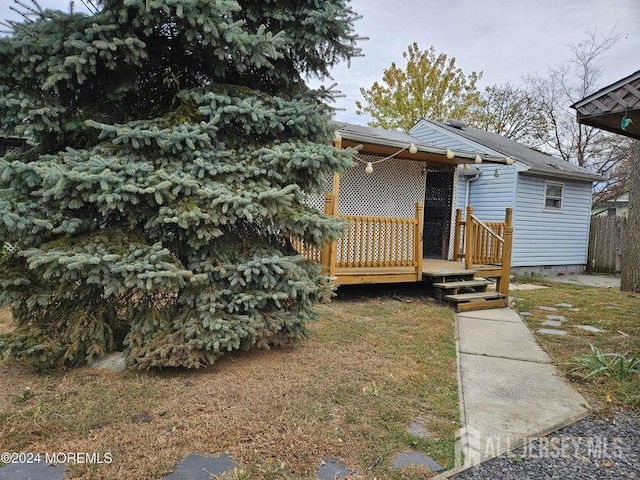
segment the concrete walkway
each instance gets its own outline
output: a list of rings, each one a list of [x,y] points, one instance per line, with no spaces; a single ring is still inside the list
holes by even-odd
[[[549,357],[538,345],[533,335],[516,312],[508,308],[460,313],[456,316],[456,324],[461,417],[464,425],[460,433],[455,470],[446,473],[447,478],[453,474],[518,447],[530,440],[547,434],[582,418],[589,413],[589,405],[582,395],[575,391],[553,366]]]
[[[616,277],[611,275],[600,275],[578,274],[573,275],[559,276],[552,276],[546,277],[552,281],[562,283],[594,287],[609,288],[620,288],[620,276]]]

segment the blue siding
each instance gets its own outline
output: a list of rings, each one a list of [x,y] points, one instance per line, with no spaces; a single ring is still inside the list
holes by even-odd
[[[466,190],[466,183],[465,179],[466,177],[459,173],[458,178],[457,189],[456,204],[456,208],[465,210]]]
[[[438,131],[431,127],[425,122],[420,122],[409,131],[409,133],[426,144],[436,146],[439,148],[450,148],[453,150],[462,150],[466,151],[471,150],[469,146],[461,141],[445,133]]]
[[[520,174],[518,178],[516,212],[514,216],[514,233],[513,266],[574,265],[585,265],[587,261],[588,238],[590,221],[591,183],[587,182],[561,181],[564,185],[563,206],[561,211],[548,211],[543,209],[545,186],[545,178]],[[558,180],[549,178],[549,181],[558,182]]]
[[[502,221],[504,217],[506,208],[514,208],[515,190],[515,185],[517,173],[515,167],[510,166],[480,165],[481,174],[479,178],[470,182],[469,205],[474,207],[474,213],[484,221]],[[466,178],[470,178],[461,175],[458,186],[458,208],[465,208]],[[497,167],[501,175],[497,178],[493,175]]]
[[[508,166],[482,165],[480,168],[482,172],[481,176],[470,184],[470,191],[469,204],[474,207],[474,212],[477,217],[485,221],[499,221],[504,220],[505,212],[505,208],[514,208],[514,194],[516,177],[517,173],[514,167]],[[497,167],[501,175],[497,178],[493,175]]]
[[[429,145],[444,149],[449,148],[454,151],[462,151],[483,154],[487,154],[500,155],[500,154],[474,142],[452,134],[446,130],[430,123],[424,120],[420,120],[409,132],[414,137]]]

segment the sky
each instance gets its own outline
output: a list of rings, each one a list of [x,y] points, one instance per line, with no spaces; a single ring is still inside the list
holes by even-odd
[[[613,29],[622,36],[617,44],[603,56],[601,63],[604,72],[599,87],[603,87],[640,69],[640,0],[366,0],[352,0],[351,5],[362,18],[356,24],[356,33],[369,39],[360,43],[365,57],[352,59],[350,67],[345,62],[332,70],[333,79],[321,82],[327,85],[335,83],[344,96],[333,105],[338,108],[336,120],[366,125],[368,117],[356,115],[355,101],[362,99],[359,91],[360,87],[370,87],[394,61],[401,64],[403,51],[415,41],[423,51],[434,45],[435,51],[456,58],[456,64],[466,74],[476,71],[484,73],[479,87],[506,83],[519,84],[527,73],[545,75],[550,67],[565,63],[571,56],[570,44],[576,44],[585,38],[588,31],[606,35]],[[70,0],[38,0],[42,6],[67,10]],[[0,19],[14,18],[15,14],[8,9],[13,0],[0,0]],[[75,7],[80,8],[82,3],[78,0]]]

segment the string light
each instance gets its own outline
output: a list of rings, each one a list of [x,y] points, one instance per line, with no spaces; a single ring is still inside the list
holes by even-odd
[[[366,161],[360,158],[356,155],[353,157],[358,161],[366,164],[365,173],[369,175],[373,173],[373,165],[379,163],[389,160],[395,157],[403,151],[408,150],[410,154],[415,154],[418,150],[415,144],[412,143],[402,148],[393,154],[375,161]],[[335,135],[339,135],[338,131],[334,136],[335,141]]]

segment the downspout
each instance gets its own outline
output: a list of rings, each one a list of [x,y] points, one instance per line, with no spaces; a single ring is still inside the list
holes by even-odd
[[[470,184],[471,182],[476,180],[481,176],[482,172],[481,170],[478,170],[476,174],[473,176],[466,179],[465,184],[465,211],[464,209],[465,213],[468,206],[469,206],[470,188]]]

